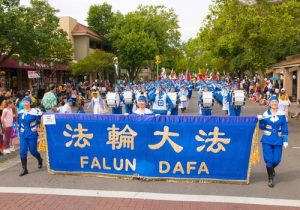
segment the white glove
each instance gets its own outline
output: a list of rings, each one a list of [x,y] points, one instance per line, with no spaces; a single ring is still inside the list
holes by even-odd
[[[155,118],[156,117],[160,116],[160,114],[155,114]]]
[[[288,147],[288,142],[284,142],[283,145],[285,149]]]
[[[130,114],[128,113],[124,113],[125,116],[128,116]]]
[[[156,89],[155,94],[158,94],[160,92],[157,90]]]
[[[257,119],[260,120],[264,119],[263,118],[263,116],[261,115],[257,115]]]
[[[171,115],[171,111],[168,111],[167,114],[168,116]]]

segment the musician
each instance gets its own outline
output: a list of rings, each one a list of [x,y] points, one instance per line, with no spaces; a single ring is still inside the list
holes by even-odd
[[[31,108],[31,104],[32,102],[31,98],[27,97],[26,96],[23,100],[24,109],[19,112],[18,117],[18,122],[20,134],[20,157],[22,166],[22,170],[19,176],[23,176],[27,174],[28,174],[27,165],[27,156],[28,148],[33,157],[34,156],[38,161],[38,168],[42,168],[42,163],[43,161],[40,154],[37,150],[37,146],[38,134],[37,128],[40,123],[40,120],[42,113],[39,109],[33,108]]]
[[[204,90],[199,97],[198,104],[199,108],[200,106],[200,110],[199,114],[200,112],[202,116],[211,116],[212,114],[212,109],[213,101],[213,97],[212,99],[211,103],[212,101],[212,103],[210,107],[204,107],[203,104],[203,93],[207,92],[209,91],[207,87],[205,87]]]
[[[145,96],[146,98],[146,106],[149,110],[150,105],[149,107],[148,99],[149,97],[148,98],[148,93],[146,89],[144,89],[146,88],[142,86],[141,89],[136,91],[135,94],[134,99],[136,107],[138,103],[138,98],[141,96]]]
[[[137,103],[138,107],[133,113],[133,114],[140,115],[152,115],[153,113],[150,109],[146,108],[147,100],[148,99],[144,96],[139,96]]]
[[[182,84],[180,88],[180,90],[178,94],[180,100],[179,107],[181,109],[182,113],[184,113],[188,105],[188,94],[189,94],[187,89],[186,88],[184,84]]]
[[[169,97],[167,95],[165,91],[163,91],[162,84],[160,83],[158,83],[156,87],[156,91],[155,92],[151,94],[149,100],[154,103],[153,104],[152,110],[154,114],[167,115],[171,115],[171,111],[173,108],[173,104]]]
[[[232,86],[232,90],[227,96],[227,100],[229,104],[229,110],[228,115],[231,116],[240,116],[241,112],[241,106],[235,106],[233,100],[232,101],[233,96],[233,92],[236,90],[238,90],[238,88],[236,84]]]
[[[114,108],[113,106],[112,108],[112,114],[122,114],[122,107],[121,102],[123,101],[123,97],[120,90],[120,86],[116,86],[115,89],[116,96],[117,100],[116,99],[117,103]]]
[[[268,187],[274,187],[275,167],[277,167],[281,161],[282,151],[282,147],[287,148],[288,146],[288,124],[287,124],[285,112],[278,109],[278,105],[279,101],[277,96],[271,96],[269,99],[269,107],[267,111],[262,115],[258,115],[260,129],[264,131],[263,135],[261,139],[264,161],[265,161],[268,175]]]
[[[170,93],[175,93],[176,95],[176,103],[173,103],[173,109],[171,111],[171,115],[178,115],[178,105],[180,102],[178,94],[175,92],[175,87],[173,86],[171,86],[170,91]]]
[[[229,85],[225,85],[221,90],[221,94],[223,98],[222,103],[222,110],[226,112],[227,116],[228,114],[229,106],[229,102],[227,101],[227,97],[229,93],[228,86]]]
[[[125,93],[123,92],[123,102],[125,105],[125,113],[132,114],[133,108],[134,95],[132,90],[131,89],[130,85],[127,85],[125,91],[132,93],[131,94],[131,103],[126,103],[125,99],[125,95],[124,95]]]

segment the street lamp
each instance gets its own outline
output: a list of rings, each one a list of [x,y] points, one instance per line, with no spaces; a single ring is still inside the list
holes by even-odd
[[[155,62],[157,66],[157,81],[158,79],[158,66],[161,62],[160,57],[159,55],[156,55],[155,60]]]

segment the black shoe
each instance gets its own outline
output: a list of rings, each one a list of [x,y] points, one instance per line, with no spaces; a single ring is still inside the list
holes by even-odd
[[[19,176],[23,176],[27,174],[28,174],[27,165],[27,158],[22,158],[21,161],[22,166],[22,170],[20,174],[19,175]]]
[[[38,160],[38,168],[42,168],[43,164],[43,160],[40,155],[34,157]]]
[[[273,174],[274,172],[273,167],[268,168],[267,166],[268,180],[268,186],[272,188],[274,187],[274,179]]]

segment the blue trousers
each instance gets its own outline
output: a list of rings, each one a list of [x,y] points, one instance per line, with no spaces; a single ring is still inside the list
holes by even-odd
[[[262,145],[264,161],[265,161],[266,165],[268,168],[275,167],[281,162],[282,150],[282,145],[272,145],[264,143]]]
[[[122,114],[122,107],[120,106],[116,108],[112,108],[112,114]]]
[[[171,115],[178,115],[178,106],[177,108],[173,108],[171,112]]]
[[[39,156],[40,156],[40,154],[37,150],[37,137],[35,138],[24,138],[20,137],[20,157],[23,158],[27,158],[27,154],[28,148],[30,152],[34,157]]]
[[[125,112],[129,114],[132,114],[133,104],[126,104],[125,107]]]
[[[209,109],[202,108],[201,111],[201,115],[204,116],[211,116],[212,115],[212,111],[213,110]]]
[[[236,108],[233,106],[229,106],[229,116],[240,116],[241,112],[241,108],[240,107]]]

